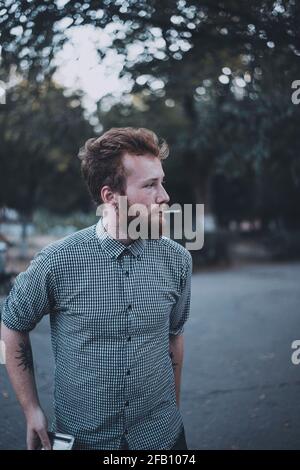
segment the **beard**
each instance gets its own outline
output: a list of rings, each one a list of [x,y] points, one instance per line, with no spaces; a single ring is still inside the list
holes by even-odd
[[[165,221],[164,216],[160,208],[155,210],[148,209],[148,214],[141,214],[137,213],[137,215],[127,215],[127,230],[130,229],[130,224],[138,219],[140,221],[136,224],[134,224],[138,233],[141,229],[141,225],[143,225],[142,235],[144,231],[147,233],[147,237],[141,237],[143,238],[156,239],[160,238],[164,235],[165,227]],[[128,210],[130,206],[128,203]]]

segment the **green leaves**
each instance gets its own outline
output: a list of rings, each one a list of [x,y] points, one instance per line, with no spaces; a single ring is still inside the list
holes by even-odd
[[[0,204],[15,208],[23,213],[30,214],[37,208],[45,208],[62,213],[80,207],[85,208],[89,207],[89,200],[80,175],[80,165],[76,157],[79,148],[87,138],[93,134],[92,128],[83,116],[83,110],[81,105],[74,107],[72,102],[76,99],[80,101],[80,97],[75,96],[65,97],[62,89],[50,81],[41,85],[31,84],[24,81],[17,86],[9,90],[7,97],[7,104],[1,108],[0,119],[0,155],[1,159],[0,188]]]

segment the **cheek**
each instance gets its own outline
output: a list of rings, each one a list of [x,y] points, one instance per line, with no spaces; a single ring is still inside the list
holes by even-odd
[[[140,188],[142,189],[135,188],[137,189],[130,189],[127,193],[128,200],[128,204],[131,205],[135,203],[143,204],[147,206],[152,203],[154,198],[153,195],[153,191],[152,191],[148,189]]]

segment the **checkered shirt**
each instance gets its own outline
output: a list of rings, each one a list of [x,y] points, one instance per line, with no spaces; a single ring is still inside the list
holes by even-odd
[[[49,314],[55,363],[54,421],[51,430],[74,435],[77,449],[119,449],[125,437],[130,449],[170,449],[174,444],[183,424],[181,414],[176,404],[174,376],[169,350],[169,340],[172,335],[179,335],[183,333],[185,323],[189,315],[192,262],[190,253],[181,245],[165,236],[155,240],[136,240],[127,246],[109,235],[105,230],[101,218],[97,224],[74,233],[47,246],[36,255],[25,272],[19,274],[11,291],[5,301],[1,318],[8,328],[19,331],[31,331],[45,314]]]

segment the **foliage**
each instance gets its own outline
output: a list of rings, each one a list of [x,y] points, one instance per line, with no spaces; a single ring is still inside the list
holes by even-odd
[[[0,180],[0,204],[16,209],[26,217],[30,217],[37,207],[46,208],[55,212],[65,213],[74,209],[87,209],[89,205],[89,200],[80,175],[79,162],[76,158],[79,146],[93,133],[91,127],[84,117],[80,101],[80,96],[65,96],[62,89],[52,82],[45,82],[41,85],[31,84],[26,81],[22,81],[8,92],[6,105],[0,106],[0,159],[1,165]]]

